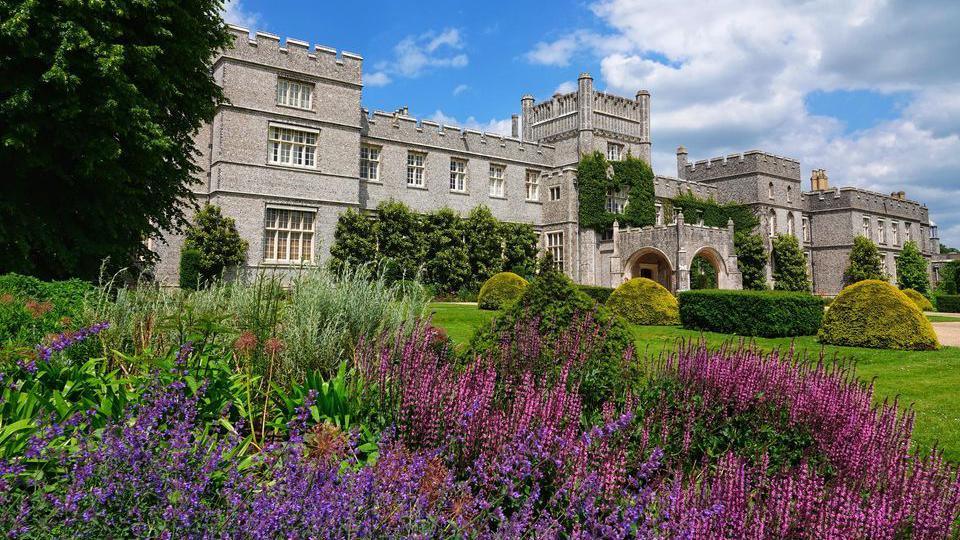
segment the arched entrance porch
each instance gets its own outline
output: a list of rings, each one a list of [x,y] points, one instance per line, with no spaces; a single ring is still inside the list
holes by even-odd
[[[674,275],[674,268],[666,254],[654,247],[645,247],[637,251],[629,258],[625,267],[624,279],[626,280],[637,277],[643,277],[656,281],[672,292],[676,290]]]

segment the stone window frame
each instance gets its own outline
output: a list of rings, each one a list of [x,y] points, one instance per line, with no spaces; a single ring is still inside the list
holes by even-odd
[[[313,103],[312,98],[315,88],[315,84],[308,82],[278,75],[276,89],[276,104],[279,106],[311,111],[313,110]],[[306,91],[306,103],[304,103],[303,96],[303,91]]]
[[[562,230],[545,232],[545,250],[552,256],[554,268],[563,271],[564,253],[563,237],[564,235]]]
[[[787,186],[787,190],[786,201],[787,203],[791,203],[793,202],[792,195],[792,186]]]
[[[908,222],[904,222],[904,243],[912,241],[912,224]]]
[[[488,169],[488,195],[492,198],[506,199],[506,174],[507,166],[500,163],[490,163]]]
[[[625,188],[622,188],[616,191],[608,189],[606,193],[605,210],[610,213],[617,214],[622,214],[627,204],[627,193]]]
[[[469,160],[462,158],[450,157],[450,191],[454,193],[468,193],[467,177],[468,165]]]
[[[626,145],[614,142],[607,141],[607,149],[606,156],[608,161],[621,161],[623,158],[625,146]],[[611,152],[611,150],[615,150],[615,152]]]
[[[549,186],[549,201],[558,201],[562,199],[562,193],[561,186]]]
[[[382,146],[367,144],[361,144],[360,149],[360,168],[359,173],[360,179],[369,182],[381,183],[380,170],[382,155]]]
[[[886,221],[882,219],[877,219],[877,243],[887,245],[886,225]]]
[[[812,232],[810,228],[810,221],[808,217],[803,216],[801,219],[802,237],[802,241],[808,243],[812,242]]]
[[[891,245],[896,246],[902,245],[900,243],[899,226],[899,222],[891,219],[891,237],[890,235],[891,241]]]
[[[795,236],[796,234],[795,217],[792,212],[788,212],[787,217],[787,234]]]
[[[775,209],[771,209],[768,218],[769,237],[774,238],[777,233],[777,217]]]
[[[655,225],[660,226],[664,225],[665,216],[663,204],[659,202],[655,202]]]
[[[871,225],[871,220],[869,216],[864,216],[862,219],[862,236],[872,240]]]
[[[539,201],[539,196],[540,178],[541,172],[537,170],[527,169],[525,175],[525,194],[526,192],[525,201]]]
[[[775,198],[774,193],[774,182],[770,181],[768,185],[768,197],[771,201]]]
[[[318,144],[320,131],[319,129],[276,122],[268,122],[268,149],[267,164],[302,169],[317,169],[317,162]],[[296,157],[299,150],[302,163],[296,163]],[[283,158],[286,151],[286,160]],[[289,133],[289,138],[285,136]]]
[[[427,153],[413,150],[408,150],[407,155],[407,169],[406,184],[408,188],[422,189],[426,189],[425,182],[425,168],[427,157]],[[419,157],[419,163],[416,162]]]
[[[301,207],[267,204],[264,209],[263,248],[263,263],[268,264],[313,264],[315,259],[316,238],[317,209]],[[296,236],[299,254],[296,258],[291,257],[292,239]],[[278,257],[281,237],[284,241],[283,250],[284,258]],[[298,226],[293,226],[293,215],[299,216]],[[280,216],[285,216],[284,222],[280,223]],[[271,220],[271,214],[276,214],[275,218]],[[304,224],[309,220],[309,225]]]

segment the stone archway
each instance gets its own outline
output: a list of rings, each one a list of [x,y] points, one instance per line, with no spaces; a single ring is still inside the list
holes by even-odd
[[[674,279],[674,268],[666,254],[654,247],[646,247],[638,250],[631,255],[625,265],[624,280],[639,277],[644,277],[656,281],[672,292],[676,290]]]
[[[715,248],[707,246],[704,246],[695,251],[691,258],[691,262],[695,259],[699,258],[709,263],[716,272],[716,286],[721,289],[728,288],[739,288],[738,284],[731,283],[731,281],[725,260]]]

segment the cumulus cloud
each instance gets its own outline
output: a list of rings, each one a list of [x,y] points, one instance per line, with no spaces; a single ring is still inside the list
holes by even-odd
[[[241,0],[228,0],[222,8],[221,15],[225,22],[244,27],[254,31],[261,22],[261,15],[257,12],[251,11],[246,8]]]
[[[465,84],[459,84],[453,89],[452,93],[455,97],[466,91],[469,89],[469,86]]]
[[[564,81],[558,85],[554,91],[554,94],[561,93],[559,94],[564,94],[577,91],[578,87],[576,82],[572,81]]]
[[[468,55],[462,51],[465,45],[461,32],[453,27],[438,32],[431,31],[418,35],[411,35],[404,38],[394,46],[392,59],[376,62],[372,75],[367,77],[367,83],[377,86],[388,84],[396,77],[415,78],[432,69],[441,68],[463,68],[469,63]]]
[[[427,119],[443,125],[454,126],[484,132],[508,136],[511,134],[512,124],[511,119],[491,119],[485,122],[479,121],[473,116],[469,116],[466,120],[460,121],[455,117],[447,115],[443,111],[438,109],[434,113],[427,117]]]
[[[757,148],[801,159],[806,177],[812,168],[827,168],[833,185],[855,185],[883,192],[906,190],[908,195],[928,204],[946,244],[960,244],[960,170],[960,74],[955,57],[960,48],[960,34],[955,29],[960,19],[960,3],[953,1],[812,0],[807,2],[752,0],[695,0],[680,9],[668,0],[601,0],[590,7],[608,28],[603,33],[575,29],[556,40],[537,43],[525,57],[534,64],[566,66],[585,53],[600,61],[602,82],[608,90],[630,96],[641,87],[652,91],[652,132],[655,170],[673,174],[675,170],[674,148],[686,144],[694,159]],[[913,98],[894,118],[855,132],[848,129],[840,119],[814,115],[807,109],[805,97],[813,91],[866,90],[877,92],[906,92]]]

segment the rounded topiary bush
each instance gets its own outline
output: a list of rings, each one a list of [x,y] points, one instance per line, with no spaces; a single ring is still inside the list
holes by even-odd
[[[679,308],[677,299],[665,288],[655,281],[645,278],[632,278],[615,289],[607,301],[607,306],[613,313],[622,317],[632,323],[644,325],[672,325],[679,324]]]
[[[888,349],[928,350],[940,347],[931,324],[908,296],[889,283],[878,280],[864,280],[844,288],[839,295],[831,304],[825,316],[819,335],[820,342],[828,344]]]
[[[528,283],[523,277],[511,272],[501,272],[492,276],[484,283],[479,292],[477,300],[480,309],[493,310],[497,310],[501,309],[510,302],[514,301],[521,296]]]
[[[904,289],[902,292],[914,302],[921,311],[934,311],[934,308],[929,299],[919,292],[913,289]]]

